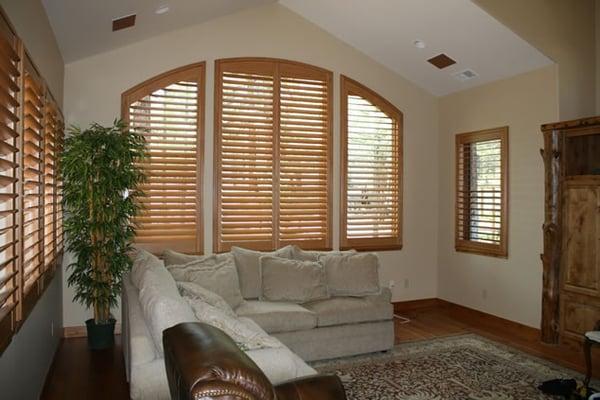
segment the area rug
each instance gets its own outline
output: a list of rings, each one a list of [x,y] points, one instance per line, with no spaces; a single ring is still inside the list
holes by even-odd
[[[542,393],[536,388],[541,382],[556,378],[583,378],[578,373],[478,336],[470,334],[446,338],[400,344],[389,352],[375,355],[354,357],[329,361],[312,363],[313,367],[320,372],[335,373],[341,378],[350,400],[510,400],[555,399]]]

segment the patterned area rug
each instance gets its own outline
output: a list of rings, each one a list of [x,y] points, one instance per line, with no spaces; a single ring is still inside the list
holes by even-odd
[[[313,367],[321,372],[335,372],[343,381],[349,400],[489,400],[554,399],[541,393],[537,388],[541,382],[556,378],[570,378],[583,379],[578,373],[475,335],[470,334],[446,338],[402,344],[395,347],[391,352],[368,356],[363,356],[313,363]]]

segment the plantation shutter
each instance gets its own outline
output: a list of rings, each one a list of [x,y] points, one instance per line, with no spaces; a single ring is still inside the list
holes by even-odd
[[[55,205],[54,210],[55,215],[54,219],[55,223],[55,241],[56,239],[55,247],[55,251],[59,261],[64,249],[63,223],[62,190],[62,180],[60,176],[60,158],[55,159],[55,174],[54,184],[55,196],[54,201]],[[61,114],[58,114],[57,129],[54,134],[55,146],[55,156],[61,154],[62,152],[64,141],[64,128],[65,130],[64,120]]]
[[[18,164],[18,150],[19,142],[18,126],[20,111],[20,89],[18,85],[20,73],[20,58],[18,54],[18,40],[4,20],[0,17],[0,78],[2,82],[0,86],[0,235],[0,351],[5,348],[16,328],[17,309],[19,294],[18,246],[18,225],[17,218],[18,202],[17,198]]]
[[[143,207],[141,213],[134,221],[137,225],[136,244],[155,252],[170,249],[193,253],[203,253],[202,232],[202,166],[203,144],[202,140],[204,71],[204,64],[196,64],[161,75],[130,90],[123,95],[124,117],[128,122],[130,129],[144,136],[146,140],[148,158],[141,163],[149,179],[141,187],[145,194],[140,200]]]
[[[331,74],[324,71],[310,69],[292,64],[282,63],[280,69],[280,101],[279,176],[280,201],[279,210],[279,246],[293,244],[309,249],[330,249],[330,222],[329,218],[331,182],[330,174],[332,162],[330,138],[332,112],[330,108],[331,100]]]
[[[342,76],[342,146],[343,182],[341,191],[343,202],[342,210],[341,247],[367,250],[400,249],[402,244],[401,232],[402,188],[402,113],[383,98],[361,85]]]
[[[216,191],[217,195],[218,220],[216,224],[217,236],[215,243],[217,252],[228,251],[233,244],[263,250],[272,248],[275,229],[275,221],[273,209],[273,173],[275,161],[275,124],[274,83],[275,65],[269,62],[242,62],[236,63],[219,64],[220,70],[218,77],[220,84],[215,103],[219,111],[215,136],[217,165]]]
[[[43,220],[45,236],[44,237],[44,270],[48,272],[53,271],[56,265],[57,258],[56,237],[56,190],[57,176],[56,161],[57,156],[56,139],[60,135],[61,129],[61,120],[58,108],[53,100],[46,101],[46,115],[44,145],[44,216]]]
[[[498,256],[507,256],[506,229],[506,165],[507,127],[490,130],[456,135],[457,178],[456,199],[456,250]]]
[[[214,244],[216,253],[227,251],[234,245],[261,250],[267,250],[294,243],[306,248],[329,249],[331,233],[329,216],[330,198],[327,186],[330,182],[331,148],[331,73],[318,68],[298,63],[266,59],[232,59],[217,61],[217,72],[215,108],[215,231]]]
[[[43,171],[43,152],[45,88],[42,80],[27,57],[24,64],[23,89],[23,124],[22,157],[21,165],[22,169],[22,232],[23,238],[22,249],[24,297],[24,315],[28,314],[37,299],[38,291],[38,281],[43,271]]]

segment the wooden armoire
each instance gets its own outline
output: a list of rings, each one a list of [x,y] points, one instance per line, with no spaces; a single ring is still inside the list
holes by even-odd
[[[541,125],[545,143],[542,152],[545,168],[545,194],[544,251],[542,255],[543,269],[542,326],[542,341],[549,343],[581,341],[585,332],[592,329],[596,321],[600,320],[600,117],[577,120]]]

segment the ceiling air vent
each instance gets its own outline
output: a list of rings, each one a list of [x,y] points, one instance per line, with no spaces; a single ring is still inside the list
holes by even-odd
[[[112,22],[112,32],[132,27],[135,25],[136,18],[136,14],[132,14],[130,15],[115,19]]]
[[[445,54],[443,53],[442,53],[428,60],[427,61],[433,65],[440,69],[443,69],[447,67],[456,63],[456,61],[452,59]]]
[[[462,82],[464,82],[475,78],[479,75],[474,71],[470,69],[467,69],[452,75],[458,80]]]

